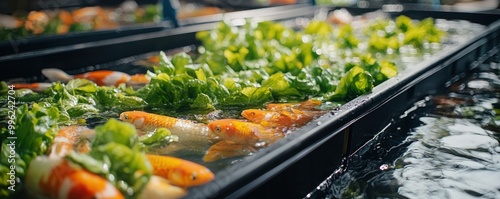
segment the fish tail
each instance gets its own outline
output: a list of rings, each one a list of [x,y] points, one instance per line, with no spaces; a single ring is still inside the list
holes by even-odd
[[[39,83],[15,83],[11,84],[13,85],[15,89],[28,89],[32,90],[36,92],[40,92],[53,85],[51,83],[47,83],[41,82]]]
[[[42,69],[42,74],[51,81],[55,82],[56,81],[67,82],[72,79],[73,79],[73,76],[70,75],[59,69],[55,68],[48,68],[46,69]]]

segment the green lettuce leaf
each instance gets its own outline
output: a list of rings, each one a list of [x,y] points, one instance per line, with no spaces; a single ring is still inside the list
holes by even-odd
[[[262,84],[263,87],[267,87],[271,89],[273,96],[280,97],[301,97],[303,94],[299,92],[296,88],[292,87],[291,82],[283,73],[279,72],[269,77],[269,79],[263,81]]]
[[[231,94],[232,95],[227,98],[226,97],[221,105],[221,106],[232,107],[250,107],[261,106],[265,103],[267,103],[273,101],[274,99],[271,92],[271,89],[267,87],[262,87],[258,88],[254,87],[246,87],[241,90]]]
[[[143,151],[143,146],[140,142],[135,127],[131,124],[119,121],[115,119],[110,119],[103,125],[95,127],[96,136],[92,146],[91,151],[87,154],[81,154],[73,152],[66,156],[69,160],[78,164],[88,170],[105,178],[113,184],[127,198],[135,198],[142,190],[149,180],[152,174],[152,168]]]
[[[345,76],[342,77],[336,89],[334,94],[328,99],[331,101],[345,101],[353,99],[361,95],[365,94],[369,92],[373,89],[374,85],[374,80],[372,76],[366,71],[360,67],[356,66],[348,71]]]
[[[58,127],[57,123],[59,115],[58,109],[54,107],[46,108],[34,103],[31,109],[25,104],[13,110],[12,114],[9,114],[9,119],[8,126],[2,127],[0,132],[2,152],[0,154],[0,172],[1,170],[0,179],[4,179],[0,184],[1,189],[0,194],[1,198],[15,197],[15,193],[21,192],[22,186],[21,182],[24,176],[30,161],[34,158],[39,155],[45,154],[49,147],[52,143],[57,133]],[[11,181],[7,181],[6,179],[14,179],[14,185],[11,189],[16,191],[10,191],[8,187],[12,186]],[[12,171],[16,174],[11,175],[7,174]],[[15,179],[11,178],[12,175]]]

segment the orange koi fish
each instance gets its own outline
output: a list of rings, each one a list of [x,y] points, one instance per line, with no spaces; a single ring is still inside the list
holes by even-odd
[[[74,75],[70,75],[59,69],[53,68],[47,69],[42,69],[41,73],[51,81],[56,81],[67,82],[72,79],[78,78],[91,80],[100,86],[117,86],[122,83],[126,83],[130,81],[130,75],[122,72],[106,70],[101,70],[89,72],[81,74]]]
[[[178,136],[179,140],[178,143],[182,145],[191,150],[198,150],[202,151],[206,150],[209,146],[219,141],[220,140],[216,135],[211,132],[206,124],[202,123],[198,123],[194,121],[181,119],[160,115],[139,111],[128,111],[120,114],[120,120],[133,124],[138,130],[143,131],[153,131],[161,127],[166,128],[170,130],[172,134]],[[171,146],[169,145],[167,148]]]
[[[184,197],[187,193],[187,190],[183,188],[176,186],[172,185],[167,179],[154,175],[150,177],[150,179],[137,198],[140,199],[155,199],[159,198],[166,199],[176,199]]]
[[[271,143],[284,136],[283,132],[272,128],[267,128],[261,125],[234,119],[221,119],[209,123],[208,126],[212,132],[220,137],[224,140],[236,143],[242,144],[246,144],[250,146],[256,146],[258,143],[263,141],[267,143]]]
[[[298,103],[271,103],[266,105],[266,109],[270,111],[284,111],[282,110],[290,111],[291,107],[292,108],[299,110],[315,111],[319,111],[319,109],[315,108],[320,105],[321,105],[321,101],[317,100],[306,100],[306,101]]]
[[[153,168],[153,174],[162,177],[170,181],[174,185],[185,187],[196,186],[200,185],[205,184],[213,180],[215,176],[209,169],[203,166],[193,162],[173,157],[168,156],[156,155],[147,154],[146,156],[151,164]]]
[[[290,108],[290,111],[272,111],[256,109],[249,109],[242,111],[241,115],[251,122],[260,124],[264,126],[271,127],[276,127],[281,129],[284,128],[299,127],[305,125],[316,117],[325,113],[324,111],[303,111],[292,108]]]
[[[49,157],[63,157],[72,150],[74,150],[81,153],[85,153],[90,151],[90,137],[94,135],[94,131],[84,126],[72,125],[74,126],[69,126],[61,127],[58,131],[58,133],[54,139],[53,143],[50,148]]]
[[[90,22],[94,20],[102,11],[102,8],[97,6],[95,7],[86,7],[75,10],[72,13],[73,20],[78,23],[85,22]]]
[[[223,140],[211,146],[207,151],[203,159],[206,162],[211,162],[219,159],[240,156],[248,155],[256,151],[255,147],[262,147],[272,143],[283,137],[284,133],[280,130],[272,128],[267,128],[261,125],[234,119],[221,119],[209,123],[208,125],[211,131],[222,138]]]
[[[53,85],[50,83],[45,83],[41,82],[39,83],[13,83],[14,89],[29,89],[36,92],[40,92]]]
[[[40,156],[31,161],[25,177],[26,187],[28,193],[34,196],[61,199],[71,199],[75,198],[90,199],[123,199],[124,197],[112,184],[105,179],[97,175],[71,165],[72,164],[65,159],[61,158],[49,158],[45,156]]]
[[[130,79],[127,83],[128,86],[137,87],[137,88],[140,87],[144,86],[150,82],[150,78],[148,77],[144,74],[136,74],[131,76],[130,75]]]
[[[45,28],[48,24],[50,20],[50,17],[45,13],[41,11],[31,11],[28,15],[24,25],[26,30],[30,31],[34,34],[40,34],[44,32],[45,30]]]

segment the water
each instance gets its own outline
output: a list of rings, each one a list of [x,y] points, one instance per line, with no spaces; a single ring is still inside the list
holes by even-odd
[[[500,85],[498,64],[490,63],[489,71],[476,73],[451,85],[447,94],[426,97],[410,108],[410,112],[383,131],[375,139],[349,158],[344,165],[307,196],[307,198],[460,198],[500,198]]]

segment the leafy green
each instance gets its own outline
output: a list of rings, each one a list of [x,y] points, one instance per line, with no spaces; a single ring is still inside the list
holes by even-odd
[[[128,123],[117,121],[119,120],[111,119],[104,124],[95,128],[96,136],[92,146],[91,151],[87,154],[70,153],[66,158],[80,165],[84,168],[92,172],[104,177],[120,190],[126,198],[135,198],[148,182],[152,174],[152,168],[143,151],[142,145],[140,144],[138,135],[134,126]]]
[[[408,17],[403,15],[398,17],[393,21],[382,19],[370,25],[365,32],[365,34],[370,35],[368,45],[371,50],[377,52],[388,52],[387,49],[397,50],[406,45],[410,45],[415,48],[422,49],[425,43],[439,43],[445,34],[446,33],[436,27],[432,18],[428,18],[418,22],[413,21]]]
[[[172,64],[175,68],[175,74],[181,74],[187,72],[186,70],[186,66],[189,64],[192,64],[192,60],[190,56],[183,52],[176,54],[172,57]],[[166,57],[162,56],[162,59],[166,59],[164,58]],[[165,61],[167,60],[163,60]]]
[[[355,66],[349,70],[346,75],[341,78],[339,83],[335,91],[334,95],[331,96],[329,100],[332,101],[341,101],[347,99],[352,99],[360,95],[367,93],[371,91],[374,85],[374,80],[372,76],[366,71],[360,67]]]
[[[139,138],[140,142],[145,146],[147,152],[151,147],[161,146],[159,147],[164,146],[170,144],[171,142],[175,142],[178,141],[178,137],[174,135],[171,135],[171,133],[168,129],[164,128],[158,128],[157,130],[148,134],[140,136]]]
[[[356,66],[360,67],[370,73],[372,77],[373,77],[375,82],[374,83],[375,86],[392,77],[396,76],[398,72],[396,65],[394,63],[386,61],[378,62],[375,58],[370,55],[372,54],[367,54],[367,55],[360,57],[360,61],[356,63],[356,62],[347,63],[346,66],[346,70],[348,70]]]
[[[231,94],[231,96],[225,99],[222,104],[223,106],[238,107],[259,106],[261,106],[265,103],[273,101],[273,95],[272,97],[271,89],[267,87],[262,87],[258,88],[254,87],[246,87],[241,90],[238,91]]]
[[[0,194],[3,198],[14,197],[14,193],[19,192],[23,188],[21,182],[24,176],[30,161],[37,156],[45,153],[53,141],[58,129],[57,123],[59,115],[58,109],[54,107],[46,108],[34,102],[31,109],[26,104],[22,105],[15,109],[8,115],[9,119],[8,125],[0,130],[0,135],[2,142],[2,151],[0,154],[0,171],[2,171],[0,185],[1,189]],[[13,178],[8,174],[12,169],[13,173]],[[8,188],[12,185],[12,189]],[[10,190],[17,190],[15,192]],[[11,178],[13,183],[10,182]]]
[[[130,148],[132,148],[138,144],[138,136],[135,128],[132,124],[124,123],[114,119],[110,119],[103,125],[95,127],[96,135],[95,141],[92,143],[92,147],[97,147],[95,146],[103,145],[110,142],[113,142],[124,145]]]
[[[159,65],[154,67],[156,73],[167,73],[165,74],[170,75],[174,74],[175,70],[176,70],[175,67],[162,50],[159,55]]]
[[[263,81],[262,84],[263,87],[269,87],[271,90],[274,96],[280,97],[281,96],[299,96],[299,98],[302,94],[295,88],[291,86],[291,82],[284,74],[280,72],[273,75],[268,79]]]
[[[119,87],[120,88],[101,86],[97,86],[94,82],[83,79],[74,79],[65,84],[57,82],[39,94],[27,89],[16,90],[14,96],[19,104],[27,104],[31,106],[35,101],[41,106],[47,108],[55,107],[59,112],[58,123],[66,125],[74,124],[83,119],[98,117],[103,113],[113,112],[116,115],[123,111],[135,109],[140,109],[146,106],[146,102],[141,98],[134,96],[135,92],[131,88]],[[0,102],[6,99],[7,95],[1,95]]]

